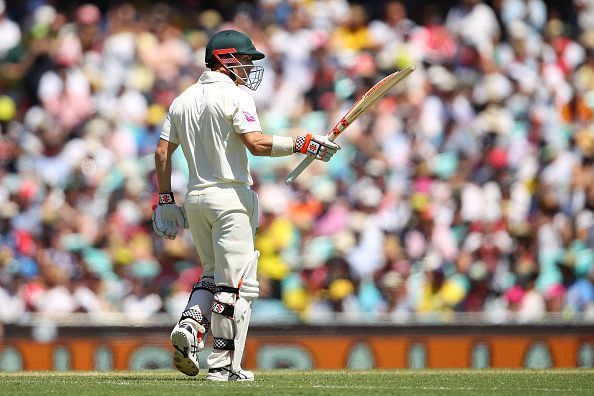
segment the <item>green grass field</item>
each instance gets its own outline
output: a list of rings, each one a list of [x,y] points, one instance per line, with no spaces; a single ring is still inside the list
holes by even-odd
[[[226,395],[344,395],[425,395],[429,394],[470,395],[484,395],[503,394],[520,396],[549,394],[578,395],[594,394],[594,370],[586,369],[568,370],[448,370],[342,371],[276,371],[256,372],[256,383],[212,383],[205,380],[205,373],[194,378],[186,377],[176,372],[163,371],[145,372],[40,372],[0,373],[0,395],[107,395]]]

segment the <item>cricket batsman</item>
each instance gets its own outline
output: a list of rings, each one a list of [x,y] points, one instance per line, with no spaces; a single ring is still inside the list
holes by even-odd
[[[258,223],[258,197],[250,187],[252,183],[246,149],[256,156],[286,156],[299,152],[327,162],[341,147],[322,136],[309,134],[294,138],[263,134],[253,99],[240,85],[256,91],[262,79],[263,67],[254,65],[253,61],[264,59],[265,55],[257,50],[249,36],[236,30],[224,30],[213,35],[207,44],[205,59],[208,68],[194,85],[188,88],[175,99],[169,109],[155,154],[155,162],[159,193],[159,200],[153,211],[153,226],[158,236],[175,239],[179,226],[189,228],[204,269],[203,274],[194,286],[185,309],[171,334],[174,364],[179,371],[192,377],[199,373],[199,351],[203,349],[207,331],[211,328],[213,340],[213,351],[207,358],[208,374],[206,379],[216,381],[254,381],[253,373],[242,369],[241,364],[251,312],[251,302],[259,296],[259,286],[256,275],[259,253],[254,248],[254,238]],[[171,188],[171,155],[180,145],[189,166],[188,191],[182,208],[176,204]]]

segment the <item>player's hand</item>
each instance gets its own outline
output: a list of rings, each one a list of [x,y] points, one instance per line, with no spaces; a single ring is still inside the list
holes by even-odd
[[[170,239],[175,239],[178,231],[178,227],[188,228],[188,222],[184,210],[175,204],[173,194],[169,192],[170,193],[159,193],[159,204],[153,207],[153,213],[152,217],[153,227],[157,235],[161,237],[166,237]]]
[[[300,136],[295,139],[295,152],[300,152],[319,160],[326,162],[328,162],[336,152],[341,149],[339,145],[331,141],[326,136],[308,134],[305,136]]]

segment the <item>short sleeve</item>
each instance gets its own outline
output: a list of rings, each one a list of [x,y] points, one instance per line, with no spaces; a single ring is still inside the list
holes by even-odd
[[[252,132],[261,132],[262,130],[257,114],[255,104],[253,98],[243,91],[240,91],[241,93],[234,103],[235,107],[233,115],[233,124],[235,132],[241,134]]]
[[[175,124],[173,121],[173,104],[170,108],[163,126],[160,136],[161,139],[168,141],[172,143],[179,144],[179,140]]]

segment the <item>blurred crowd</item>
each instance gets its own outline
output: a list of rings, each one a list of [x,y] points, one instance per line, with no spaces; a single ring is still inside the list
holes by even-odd
[[[534,322],[551,312],[565,318],[594,318],[594,0],[566,0],[559,9],[542,0],[459,1],[445,7],[442,2],[425,2],[412,18],[409,1],[351,2],[344,0],[263,0],[231,3],[232,9],[201,9],[192,3],[104,3],[105,7],[74,2],[21,1],[15,10],[0,0],[0,322],[20,321],[31,311],[59,316],[82,311],[98,317],[115,312],[140,320],[162,311],[178,317],[202,268],[187,230],[175,240],[158,239],[152,230],[151,215],[156,193],[153,154],[168,107],[175,96],[196,81],[204,69],[204,47],[211,33],[230,27],[251,34],[257,48],[266,53],[264,81],[254,95],[264,132],[292,136],[308,131],[324,134],[379,78],[414,63],[418,69],[349,128],[338,141],[343,148],[329,164],[314,164],[289,187],[282,182],[301,157],[249,158],[261,209],[257,241],[261,295],[254,305],[254,320],[324,320],[336,314],[366,320],[389,316],[402,321],[417,313],[445,317],[457,312],[474,312],[490,321]],[[174,159],[173,190],[182,203],[188,171],[180,151]]]

